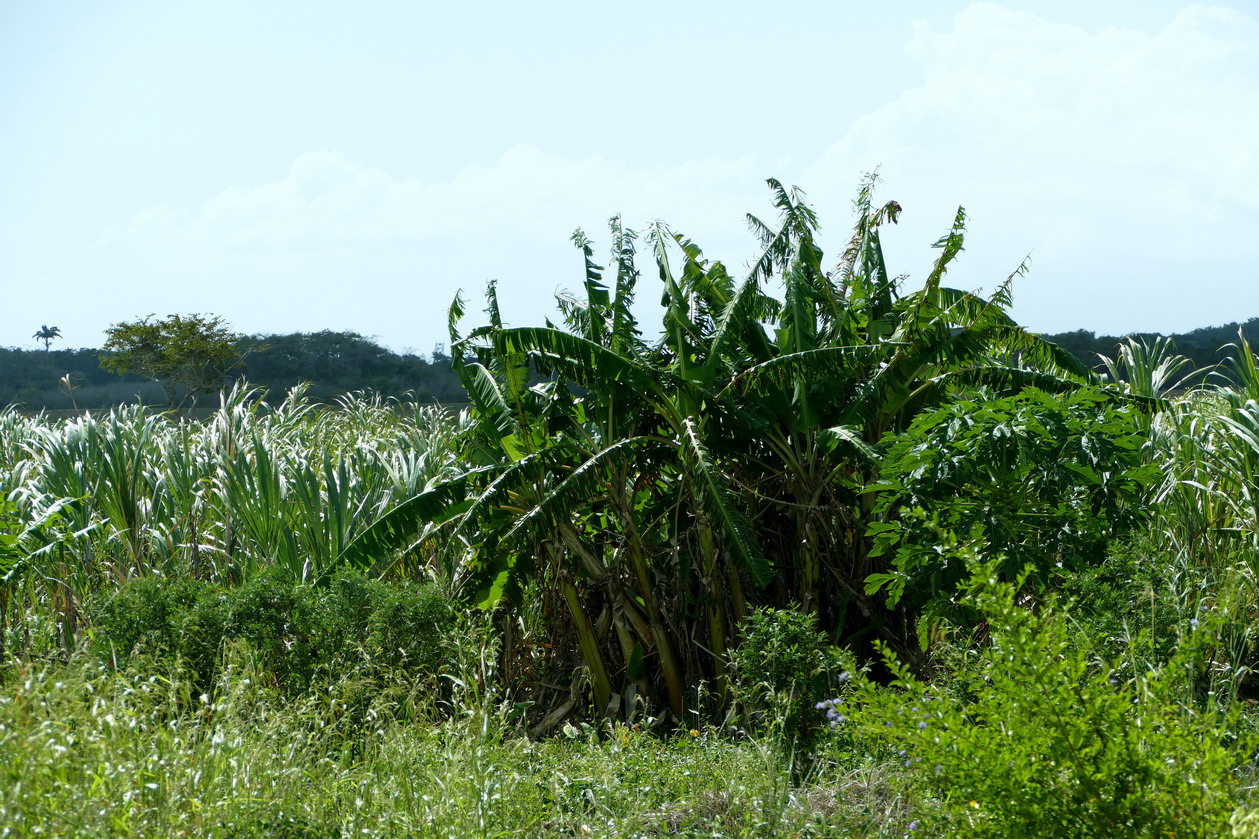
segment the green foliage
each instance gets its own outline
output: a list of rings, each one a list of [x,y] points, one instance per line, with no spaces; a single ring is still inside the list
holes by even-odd
[[[263,667],[279,685],[296,693],[310,686],[320,665],[329,665],[336,648],[335,643],[325,643],[329,629],[334,638],[338,627],[327,625],[317,592],[307,585],[294,585],[285,575],[272,571],[265,571],[251,577],[244,585],[233,591],[228,603],[227,637],[245,640],[257,654]]]
[[[65,647],[73,645],[75,626],[74,604],[71,597],[65,595],[66,583],[49,579],[51,549],[67,536],[65,523],[62,513],[64,502],[57,498],[32,515],[10,499],[10,495],[5,492],[4,481],[0,479],[0,668],[10,663],[10,613],[23,607],[22,594],[33,589],[43,589],[44,593],[52,593],[51,604],[58,620],[57,640]],[[73,569],[62,568],[62,575],[73,580]]]
[[[1254,690],[1247,684],[1259,660],[1259,587],[1255,582],[1259,575],[1259,492],[1259,365],[1253,348],[1243,333],[1208,383],[1170,400],[1149,426],[1149,458],[1164,471],[1154,505],[1153,540],[1157,540],[1160,565],[1168,570],[1167,598],[1186,620],[1202,611],[1229,616],[1222,624],[1209,673],[1202,687],[1232,698]]]
[[[370,604],[366,625],[365,645],[377,668],[384,672],[397,671],[438,675],[450,656],[453,640],[451,636],[460,623],[454,606],[438,586],[411,582],[388,584],[376,581],[369,586]],[[334,602],[344,602],[340,597]]]
[[[134,322],[120,322],[107,328],[101,366],[119,374],[137,374],[160,384],[171,409],[181,411],[195,404],[199,395],[215,393],[224,387],[228,372],[242,363],[245,354],[235,346],[238,338],[218,316],[192,315],[173,315],[157,320],[152,314]]]
[[[580,293],[560,295],[561,325],[507,328],[491,283],[482,325],[461,336],[462,299],[450,307],[451,349],[426,370],[348,332],[299,336],[249,360],[287,384],[313,364],[337,380],[388,388],[415,372],[418,391],[437,367],[459,376],[473,407],[463,416],[359,394],[318,406],[300,387],[278,402],[238,388],[200,423],[131,408],[59,422],[0,412],[0,629],[7,644],[0,711],[0,824],[72,835],[876,835],[1073,836],[1216,835],[1250,826],[1251,675],[1259,660],[1259,362],[1243,336],[1209,385],[1195,386],[1167,341],[1124,344],[1101,380],[1008,318],[1012,277],[987,298],[943,286],[963,243],[965,215],[959,208],[919,291],[904,293],[884,260],[879,229],[897,220],[899,204],[874,205],[871,179],[859,192],[854,232],[828,271],[815,216],[798,191],[770,181],[775,223],[748,218],[763,250],[740,278],[659,222],[639,235],[613,218],[607,273],[579,231]],[[649,252],[663,289],[659,329],[640,329],[633,307],[639,246]],[[5,355],[31,380],[81,374],[81,352]],[[834,640],[879,658],[840,675]],[[583,711],[628,721],[563,723]],[[216,318],[178,325],[225,331]],[[795,745],[809,750],[807,772],[792,758]],[[727,729],[741,705],[751,724]]]
[[[30,530],[29,526],[24,527],[14,504],[6,498],[0,497],[0,587],[4,587],[15,578],[28,554],[26,547],[23,542]]]
[[[907,598],[911,608],[952,595],[969,572],[941,546],[949,542],[969,541],[985,552],[1003,557],[1002,574],[1007,581],[1029,566],[1032,584],[1042,587],[1055,578],[1102,562],[1109,542],[1148,521],[1147,502],[1162,472],[1144,461],[1137,411],[1095,388],[1052,395],[1031,387],[1015,396],[960,401],[920,416],[906,432],[892,439],[881,465],[882,482],[872,488],[878,493],[872,555],[892,557],[892,568],[867,579],[867,592],[886,588],[891,605]]]
[[[150,576],[132,580],[102,602],[93,617],[95,643],[100,653],[117,666],[132,660],[172,660],[183,652],[185,645],[185,622],[204,600],[216,600],[220,594],[210,583],[189,579],[172,579]],[[198,622],[196,636],[207,641],[217,650],[222,638],[222,631],[207,634],[208,626]]]
[[[748,615],[743,641],[732,655],[741,695],[753,711],[766,722],[779,725],[788,742],[809,741],[826,722],[817,712],[816,703],[830,696],[842,668],[838,654],[823,633],[818,630],[816,616],[787,609],[760,608]]]
[[[92,644],[99,657],[120,669],[162,669],[180,665],[197,692],[211,691],[220,678],[224,646],[244,641],[270,682],[292,696],[355,671],[372,678],[403,675],[435,682],[451,658],[458,613],[437,586],[412,583],[387,584],[352,571],[333,576],[323,588],[297,584],[274,572],[257,574],[242,586],[230,589],[194,580],[147,577],[129,581],[94,610]]]
[[[410,394],[413,400],[422,403],[465,403],[466,395],[447,358],[434,357],[432,362],[410,352],[396,353],[357,333],[324,330],[318,332],[252,336],[240,339],[236,346],[246,355],[239,374],[253,385],[266,389],[275,401],[301,382],[309,382],[308,399],[323,403],[333,403],[345,393],[367,390],[401,399]],[[253,351],[264,346],[265,352]]]
[[[879,475],[879,442],[959,394],[1009,394],[1031,383],[1052,390],[1078,388],[1087,374],[1071,357],[1020,328],[1008,315],[1009,281],[988,298],[943,286],[946,272],[962,249],[965,215],[959,209],[920,290],[904,295],[885,261],[878,230],[898,218],[899,204],[874,205],[871,178],[859,191],[855,229],[830,270],[818,239],[819,221],[799,190],[768,180],[776,222],[748,217],[762,250],[741,280],[690,240],[657,222],[641,235],[662,283],[659,340],[646,342],[629,305],[637,276],[637,240],[616,217],[610,223],[615,283],[607,281],[584,232],[572,239],[581,252],[583,293],[560,295],[561,326],[505,328],[494,283],[486,289],[486,323],[462,335],[463,299],[457,298],[450,312],[452,362],[467,390],[476,423],[459,442],[468,471],[384,515],[355,540],[378,550],[402,550],[456,504],[460,512],[444,524],[453,542],[467,546],[455,575],[471,598],[488,607],[540,582],[557,656],[580,653],[598,713],[629,715],[640,697],[684,720],[688,702],[717,711],[729,705],[728,655],[744,615],[755,605],[796,606],[833,637],[903,634],[862,586],[868,575],[884,571],[887,559],[871,555],[865,533],[873,498],[862,493]],[[781,300],[765,291],[772,281],[782,282]]]
[[[1180,576],[1175,565],[1167,562],[1162,547],[1156,543],[1147,530],[1112,545],[1104,562],[1063,576],[1060,590],[1061,599],[1072,603],[1072,617],[1093,642],[1099,656],[1113,663],[1124,679],[1146,669],[1165,666],[1175,651],[1179,628],[1197,615],[1197,604],[1184,602],[1183,596],[1194,583]]]
[[[168,661],[153,664],[180,665],[191,686],[201,692],[212,691],[222,678],[224,649],[229,636],[229,593],[216,585],[208,590],[180,617],[178,642]],[[140,671],[151,667],[148,662],[138,662]],[[125,585],[119,591],[120,596],[127,590]],[[103,641],[109,641],[107,632]]]
[[[1093,655],[1085,638],[1072,629],[1065,610],[1052,598],[1037,612],[1019,604],[1018,583],[1000,582],[995,562],[978,566],[966,592],[987,623],[989,642],[970,653],[950,683],[932,685],[913,675],[888,651],[883,660],[895,677],[889,688],[859,677],[844,698],[848,721],[842,730],[869,748],[892,749],[930,794],[913,818],[929,835],[991,837],[1073,836],[1078,837],[1224,836],[1241,792],[1240,770],[1253,744],[1235,742],[1240,718],[1211,704],[1199,705],[1185,695],[1185,674],[1197,668],[1211,631],[1206,625],[1187,633],[1167,666],[1127,676]]]
[[[75,403],[80,408],[107,408],[141,399],[149,403],[162,403],[163,395],[160,386],[139,376],[131,375],[120,376],[101,368],[98,351],[91,349],[71,349],[36,351],[0,347],[0,405],[20,405],[29,411],[73,410]],[[59,381],[68,376],[74,398]]]

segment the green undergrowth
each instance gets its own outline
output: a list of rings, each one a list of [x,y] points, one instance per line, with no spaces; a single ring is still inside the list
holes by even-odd
[[[347,571],[316,587],[264,572],[234,589],[186,579],[141,578],[94,602],[78,647],[66,659],[11,659],[0,685],[0,836],[347,837],[351,836],[1060,837],[1259,837],[1255,758],[1259,745],[1247,671],[1229,668],[1247,576],[1200,584],[1189,569],[1157,562],[1150,544],[1135,539],[1059,590],[1032,587],[1027,574],[1009,581],[969,543],[944,545],[971,572],[956,596],[979,623],[933,626],[920,665],[910,670],[888,646],[873,663],[831,646],[813,616],[784,608],[750,612],[741,645],[730,657],[736,712],[718,719],[655,719],[642,707],[633,724],[602,721],[588,708],[545,737],[529,735],[530,719],[499,675],[494,615],[461,609],[433,585],[386,583]]]
[[[461,616],[439,587],[408,582],[385,583],[352,571],[338,573],[324,586],[295,584],[274,571],[256,575],[243,585],[234,588],[186,578],[148,577],[133,579],[95,604],[88,645],[97,658],[115,669],[131,667],[175,668],[197,693],[209,691],[220,681],[223,646],[243,641],[253,649],[266,682],[294,694],[333,680],[346,671],[428,679],[435,683],[451,663]]]
[[[998,582],[996,562],[977,565],[965,595],[984,620],[985,641],[962,645],[951,671],[929,682],[912,672],[884,647],[882,664],[893,676],[890,686],[871,681],[860,671],[847,675],[831,704],[840,710],[836,728],[862,752],[894,753],[924,793],[912,806],[912,823],[922,835],[984,837],[1212,837],[1228,835],[1240,820],[1251,818],[1255,750],[1259,740],[1242,703],[1228,703],[1210,687],[1209,660],[1225,622],[1208,615],[1176,628],[1170,655],[1163,662],[1133,669],[1131,661],[1112,662],[1069,620],[1068,610],[1053,596],[1034,606],[1023,602],[1020,585]]]
[[[413,696],[408,711],[398,699],[405,686],[379,690],[362,714],[349,713],[360,694],[351,679],[295,696],[269,684],[259,658],[244,646],[229,648],[215,694],[190,695],[186,679],[112,671],[90,660],[26,669],[5,682],[0,702],[0,836],[182,836],[243,837],[414,836],[902,836],[907,797],[896,766],[851,758],[823,761],[801,783],[791,781],[791,759],[770,740],[719,726],[673,732],[620,725],[568,725],[551,738],[532,739],[516,726],[507,704],[479,692],[475,680],[454,680],[458,702],[448,706]]]

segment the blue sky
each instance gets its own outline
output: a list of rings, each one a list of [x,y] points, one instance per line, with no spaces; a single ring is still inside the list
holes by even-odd
[[[920,282],[959,203],[970,215],[968,246],[949,281],[962,289],[993,289],[1030,253],[1032,273],[1015,287],[1015,316],[1035,330],[1174,331],[1259,316],[1259,11],[1254,2],[1195,7],[1178,2],[826,3],[642,3],[628,7],[583,3],[72,2],[0,3],[0,272],[7,298],[0,312],[0,345],[32,347],[40,324],[59,325],[67,346],[97,346],[109,324],[149,314],[212,312],[246,333],[353,329],[396,349],[428,350],[445,339],[445,308],[460,288],[475,306],[486,280],[498,279],[506,319],[518,325],[539,323],[554,311],[553,292],[580,285],[582,262],[567,238],[580,226],[605,249],[607,217],[620,212],[631,227],[661,218],[733,267],[753,253],[743,213],[769,214],[767,176],[802,187],[821,215],[828,250],[836,254],[846,239],[851,198],[864,171],[880,168],[880,196],[903,204],[902,223],[884,238],[892,270]]]

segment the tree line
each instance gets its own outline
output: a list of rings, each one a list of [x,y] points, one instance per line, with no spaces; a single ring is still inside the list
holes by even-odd
[[[1259,318],[1252,318],[1242,323],[1232,322],[1219,326],[1202,327],[1183,333],[1164,334],[1151,332],[1130,333],[1124,336],[1098,335],[1091,331],[1080,330],[1044,335],[1046,339],[1065,349],[1083,363],[1100,372],[1105,368],[1098,356],[1115,358],[1121,345],[1129,338],[1148,344],[1163,338],[1170,339],[1176,352],[1190,361],[1195,369],[1204,369],[1238,356],[1236,344],[1240,335],[1253,344],[1259,342]]]
[[[326,331],[277,335],[234,336],[233,341],[244,362],[226,373],[221,381],[225,387],[241,379],[266,390],[270,401],[279,401],[297,383],[309,383],[308,398],[318,402],[331,402],[350,391],[369,390],[399,399],[409,395],[420,403],[462,403],[467,399],[441,344],[428,356],[411,352],[396,353],[355,332]],[[103,350],[94,348],[39,350],[0,347],[0,405],[19,405],[29,411],[50,410],[96,409],[140,402],[161,406],[169,401],[160,384],[132,371],[120,374],[102,366]]]
[[[439,344],[429,357],[409,351],[395,353],[363,335],[349,331],[325,330],[306,333],[233,336],[233,346],[244,362],[222,375],[224,387],[241,379],[267,391],[269,401],[278,401],[296,384],[309,383],[308,397],[316,402],[328,403],[349,392],[367,390],[397,398],[409,395],[420,403],[463,404],[468,398],[443,346]],[[136,403],[160,405],[170,401],[161,384],[136,373],[109,368],[108,354],[94,348],[50,350],[49,343],[62,335],[57,327],[44,326],[33,336],[45,344],[43,351],[0,346],[0,405],[19,405],[28,410],[96,409]],[[1241,323],[1235,322],[1178,333],[1132,333],[1120,336],[1078,330],[1042,335],[1086,366],[1105,373],[1101,357],[1114,358],[1128,337],[1147,343],[1164,338],[1199,371],[1235,357],[1239,334],[1251,343],[1259,343],[1259,317]]]

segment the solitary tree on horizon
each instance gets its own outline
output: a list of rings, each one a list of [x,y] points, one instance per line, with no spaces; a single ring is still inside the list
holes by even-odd
[[[41,325],[40,329],[31,337],[44,342],[46,353],[50,352],[50,345],[53,340],[62,337],[59,327],[53,326]]]
[[[119,374],[136,374],[156,382],[162,387],[171,410],[181,413],[195,406],[198,396],[213,393],[223,387],[228,373],[243,364],[246,355],[261,348],[256,347],[243,351],[238,346],[240,336],[232,331],[220,317],[196,314],[181,316],[172,314],[160,320],[151,314],[135,322],[114,324],[106,330],[106,340],[100,360],[101,367]]]

